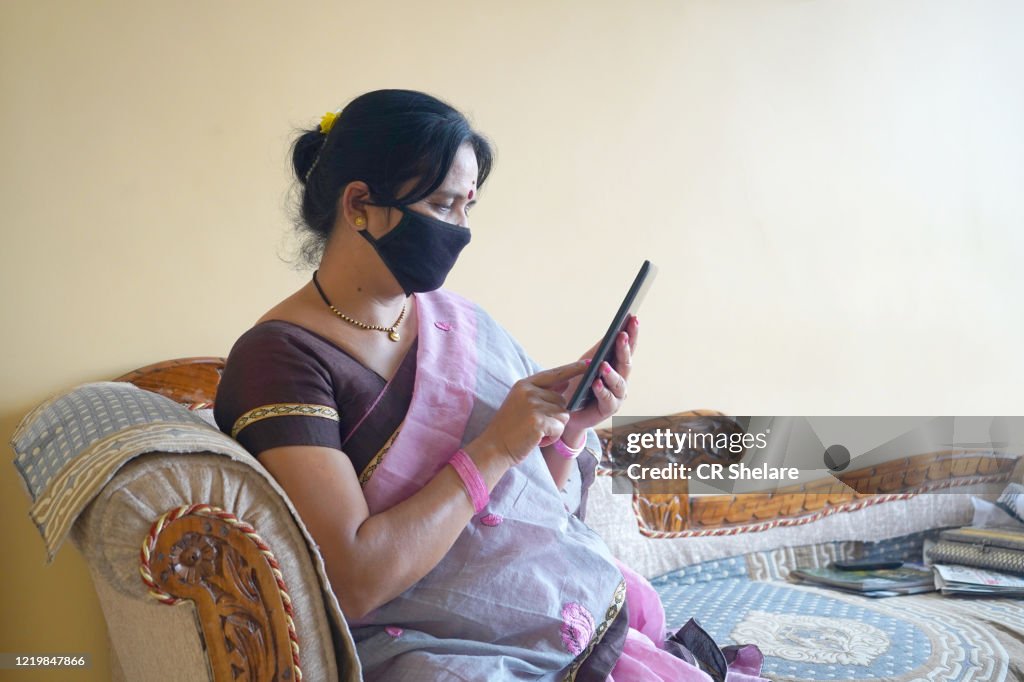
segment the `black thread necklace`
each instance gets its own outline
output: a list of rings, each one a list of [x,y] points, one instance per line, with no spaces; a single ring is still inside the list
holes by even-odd
[[[361,329],[386,332],[390,340],[397,343],[401,338],[397,329],[403,319],[406,312],[407,300],[403,305],[401,312],[395,322],[389,327],[378,325],[370,325],[354,319],[340,311],[330,302],[317,279],[317,271],[313,272],[312,280],[320,296],[324,302],[333,313],[341,319]]]

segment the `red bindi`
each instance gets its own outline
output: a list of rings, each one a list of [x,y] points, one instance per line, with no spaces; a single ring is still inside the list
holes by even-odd
[[[471,200],[473,197],[475,193],[475,191],[471,189],[472,190],[469,190],[467,197],[467,199]]]

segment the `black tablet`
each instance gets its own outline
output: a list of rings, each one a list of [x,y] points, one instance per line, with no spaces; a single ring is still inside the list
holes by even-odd
[[[657,271],[651,261],[645,260],[627,293],[601,342],[568,405],[569,411],[576,411],[584,408],[596,397],[591,386],[599,374],[601,364],[607,359],[614,365],[614,342],[619,332],[623,331],[629,318],[639,307]]]

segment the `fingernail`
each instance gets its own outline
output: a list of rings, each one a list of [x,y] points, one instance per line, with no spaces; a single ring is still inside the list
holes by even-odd
[[[592,360],[590,359],[584,359],[583,362],[585,366],[589,366],[591,364]]]
[[[603,389],[603,384],[601,380],[600,379],[596,379],[593,384],[594,391],[598,391]]]
[[[606,362],[605,361],[602,365],[602,373],[606,374],[606,375],[610,373],[611,371],[611,365]]]

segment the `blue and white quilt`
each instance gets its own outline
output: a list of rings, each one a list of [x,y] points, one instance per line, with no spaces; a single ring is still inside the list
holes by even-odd
[[[888,680],[894,682],[917,680],[963,680],[1005,682],[1024,680],[1024,600],[952,597],[931,593],[877,599],[786,581],[795,550],[790,549],[784,554],[765,552],[707,562],[666,574],[651,581],[663,600],[670,632],[693,616],[721,644],[756,643],[765,655],[764,674],[774,680]],[[857,558],[920,560],[924,533],[879,543],[833,543],[803,552],[800,565],[823,565],[853,544]]]

